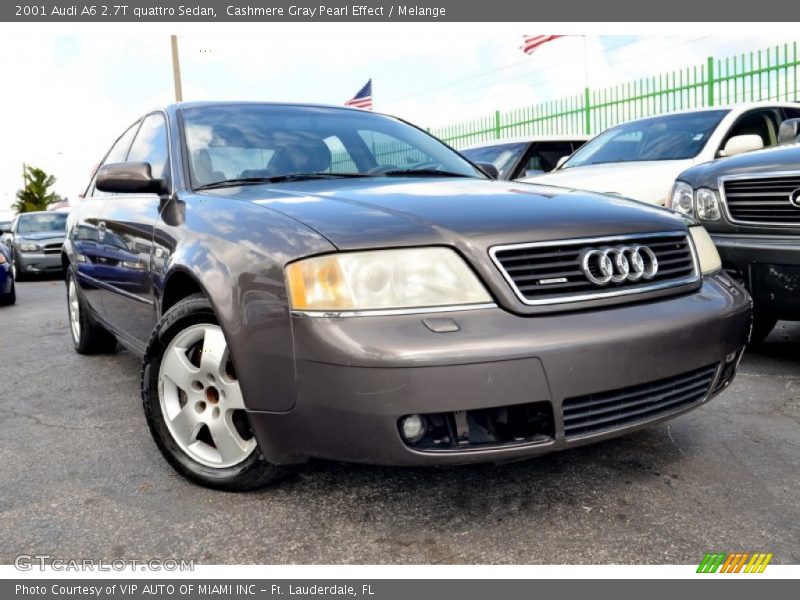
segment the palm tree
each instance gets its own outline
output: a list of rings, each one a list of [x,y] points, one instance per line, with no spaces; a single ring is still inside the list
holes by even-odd
[[[18,190],[16,194],[17,201],[12,204],[12,208],[18,213],[47,210],[47,207],[60,199],[57,194],[49,190],[55,183],[56,178],[39,168],[24,165],[24,185],[23,189]]]

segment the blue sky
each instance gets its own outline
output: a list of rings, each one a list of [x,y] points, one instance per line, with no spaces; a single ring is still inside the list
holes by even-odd
[[[579,92],[588,78],[592,88],[610,85],[648,74],[704,62],[708,55],[722,56],[782,42],[782,37],[646,36],[580,36],[558,39],[528,57],[518,49],[524,33],[546,33],[532,24],[467,25],[438,23],[434,24],[316,25],[289,24],[248,29],[239,34],[227,27],[223,36],[188,30],[179,36],[185,100],[242,99],[343,103],[372,76],[376,110],[392,113],[423,126],[442,126]],[[150,107],[173,101],[169,35],[144,33],[144,24],[137,34],[99,31],[75,36],[20,35],[7,28],[0,40],[0,77],[4,84],[2,123],[4,143],[0,145],[0,213],[9,206],[19,185],[22,162],[38,165],[56,174],[58,193],[73,197],[82,190],[94,165],[125,126]]]

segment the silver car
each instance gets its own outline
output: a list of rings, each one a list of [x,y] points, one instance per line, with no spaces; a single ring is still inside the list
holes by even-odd
[[[15,280],[20,280],[30,275],[57,272],[62,271],[61,252],[65,237],[67,214],[62,212],[43,211],[23,213],[17,216],[9,228],[3,231],[2,241],[11,247],[12,257],[12,268]]]

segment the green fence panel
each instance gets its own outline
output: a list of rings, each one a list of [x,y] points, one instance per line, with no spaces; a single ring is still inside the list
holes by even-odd
[[[480,142],[522,136],[596,134],[611,126],[633,119],[675,111],[761,100],[782,101],[799,101],[800,97],[797,74],[798,66],[797,42],[745,54],[719,59],[709,56],[705,62],[667,73],[654,74],[639,80],[599,89],[585,88],[580,95],[566,97],[508,111],[497,110],[492,116],[444,127],[428,129],[431,133],[456,148],[463,148]]]

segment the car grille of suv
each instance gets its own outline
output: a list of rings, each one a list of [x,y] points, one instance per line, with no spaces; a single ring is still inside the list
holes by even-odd
[[[728,180],[723,182],[724,197],[732,221],[742,223],[792,225],[800,225],[800,206],[793,204],[791,200],[794,192],[800,189],[800,175],[775,176]]]
[[[566,399],[563,404],[564,433],[566,438],[571,438],[594,434],[607,430],[631,425],[671,413],[702,401],[708,395],[719,365],[714,364],[703,368],[679,375],[649,383],[621,389]]]
[[[685,232],[671,232],[549,242],[520,244],[494,247],[489,251],[493,260],[522,302],[529,305],[552,304],[623,295],[688,284],[699,280],[699,273],[692,244]],[[638,245],[649,248],[657,258],[658,268],[654,276],[633,281],[626,279],[618,283],[610,282],[602,286],[592,282],[583,269],[583,256],[592,250],[618,247],[633,247]]]
[[[59,243],[47,244],[43,249],[43,254],[60,254],[63,245],[60,241]]]

